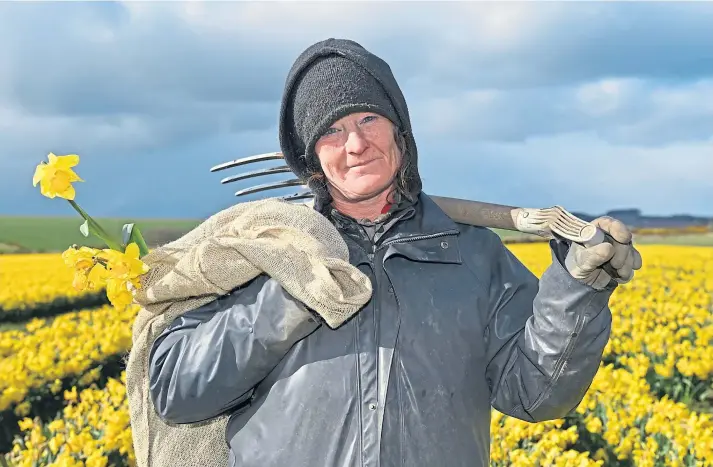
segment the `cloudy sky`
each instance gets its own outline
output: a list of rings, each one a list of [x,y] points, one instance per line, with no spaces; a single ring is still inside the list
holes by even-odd
[[[1,2],[0,15],[0,214],[74,214],[64,200],[47,200],[30,184],[34,168],[48,153],[81,155],[77,201],[94,216],[205,217],[236,202],[233,192],[247,185],[219,185],[219,180],[230,173],[209,173],[210,166],[231,159],[279,149],[276,122],[285,76],[297,55],[311,43],[330,37],[352,38],[387,60],[407,98],[418,145],[425,192],[535,208],[560,204],[571,210],[600,214],[610,209],[635,207],[650,215],[685,213],[713,216],[713,28],[713,4],[699,2],[427,3],[263,2],[147,3]]]

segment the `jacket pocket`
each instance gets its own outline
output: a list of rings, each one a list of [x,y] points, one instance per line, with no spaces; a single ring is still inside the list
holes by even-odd
[[[250,408],[252,404],[254,397],[254,389],[251,389],[249,397],[244,401],[233,408],[231,412],[229,417],[229,421],[231,421],[242,414]]]
[[[246,400],[242,402],[235,407],[229,412],[226,429],[225,436],[225,440],[229,447],[234,433],[235,435],[233,426],[236,422],[236,419],[246,412],[252,405],[254,398],[254,389],[252,389],[249,396]],[[234,464],[229,464],[230,467],[233,467]]]

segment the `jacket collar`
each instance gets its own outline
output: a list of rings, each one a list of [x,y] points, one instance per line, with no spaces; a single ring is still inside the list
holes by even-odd
[[[424,192],[420,192],[414,203],[406,203],[404,207],[398,211],[391,213],[390,217],[383,222],[383,232],[376,239],[377,244],[382,241],[426,235],[431,235],[458,230],[457,224],[441,210],[439,206]],[[330,220],[340,229],[351,234],[363,235],[358,221],[331,208],[329,214]]]
[[[459,234],[458,225],[442,211],[440,207],[426,194],[421,192],[416,201],[398,212],[393,213],[391,217],[385,221],[381,232],[374,237],[377,249],[386,249],[384,260],[395,255],[400,255],[416,261],[455,263],[461,263],[460,249],[455,237]],[[373,253],[372,244],[356,220],[338,213],[333,213],[330,217],[337,228],[361,247],[357,252],[358,245],[350,245],[350,255],[354,258],[360,258],[359,263],[368,261],[361,257],[365,254],[369,256]]]
[[[427,236],[459,231],[458,226],[451,218],[447,216],[437,204],[424,192],[420,192],[416,203],[408,208],[412,210],[411,214],[405,216],[393,226],[385,237],[383,241],[399,240],[409,238],[421,236]]]

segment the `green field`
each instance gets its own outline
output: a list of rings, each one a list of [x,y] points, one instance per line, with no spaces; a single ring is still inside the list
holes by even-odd
[[[702,233],[697,233],[673,235],[646,235],[636,239],[637,242],[643,244],[659,244],[682,245],[705,246],[713,246],[713,230],[712,232]]]
[[[84,237],[78,230],[83,221],[78,217],[38,217],[0,216],[0,253],[41,252],[60,252],[66,250],[70,245],[75,244],[96,247],[104,247],[94,236]],[[200,223],[202,220],[178,219],[147,219],[97,218],[98,222],[110,232],[120,237],[122,226],[127,223],[136,222],[150,247],[156,246],[174,240],[187,232]],[[638,243],[651,243],[713,246],[713,231],[703,234],[661,235],[639,236],[634,240]],[[514,232],[494,229],[506,242],[542,240],[538,237]]]
[[[80,233],[79,228],[83,221],[80,217],[20,217],[0,216],[0,252],[60,252],[66,250],[70,245],[75,244],[96,247],[103,247],[102,242],[93,236],[85,237]],[[107,219],[99,218],[95,219],[108,231],[120,238],[123,224],[134,222],[140,229],[149,246],[153,246],[165,243],[179,237],[190,230],[201,222],[200,220],[146,219],[142,220],[114,218]]]

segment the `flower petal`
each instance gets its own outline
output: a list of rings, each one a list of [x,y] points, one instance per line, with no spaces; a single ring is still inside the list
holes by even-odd
[[[69,200],[74,200],[76,195],[75,188],[71,185],[69,185],[69,187],[62,191],[57,193],[57,196]]]
[[[128,244],[125,250],[125,255],[133,259],[137,259],[139,256],[140,251],[138,246],[135,242],[131,242],[133,243]]]
[[[61,156],[57,156],[57,160],[56,164],[58,168],[63,169],[69,169],[79,164],[79,156],[75,154],[71,154],[69,155]]]
[[[49,198],[55,198],[56,195],[52,189],[52,185],[50,181],[45,177],[40,182],[41,194]]]
[[[73,182],[78,181],[84,182],[84,180],[79,177],[74,171],[70,169],[66,169],[66,172],[68,176],[69,180],[69,182]]]
[[[33,177],[33,186],[37,186],[37,185],[43,177],[46,171],[46,164],[44,163],[40,163],[42,164],[38,164],[35,170]]]
[[[73,284],[74,289],[78,291],[82,291],[86,289],[88,285],[88,278],[84,271],[75,271],[72,286]]]

